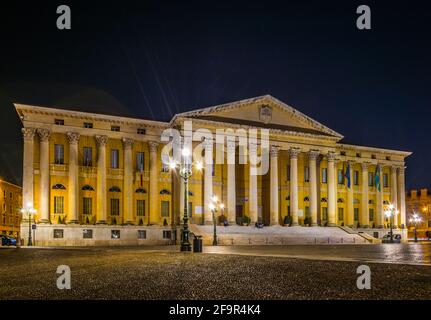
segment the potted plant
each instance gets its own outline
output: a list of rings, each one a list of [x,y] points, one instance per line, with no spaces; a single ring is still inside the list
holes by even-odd
[[[166,226],[164,227],[168,226],[168,223],[165,217],[163,224],[163,226]]]
[[[290,226],[291,222],[291,220],[292,220],[290,215],[286,215],[284,218],[284,226]]]
[[[242,225],[244,226],[248,226],[250,224],[251,220],[249,216],[244,215],[242,218]]]
[[[306,226],[310,226],[311,224],[311,218],[307,216],[307,217],[304,218],[304,225]]]
[[[139,221],[139,226],[143,226],[143,220],[142,217]]]
[[[225,223],[226,220],[227,222],[227,217],[223,214],[219,216],[218,219],[218,224],[220,225],[224,225]]]

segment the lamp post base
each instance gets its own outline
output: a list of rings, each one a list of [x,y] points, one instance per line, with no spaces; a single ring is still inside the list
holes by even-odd
[[[182,243],[181,246],[180,251],[184,252],[188,252],[191,251],[191,244],[189,243]]]

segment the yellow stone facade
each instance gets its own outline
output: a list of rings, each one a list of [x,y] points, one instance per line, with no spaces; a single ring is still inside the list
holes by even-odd
[[[10,183],[6,181],[0,180],[0,208],[1,212],[0,217],[0,234],[5,235],[17,237],[19,233],[22,216],[20,211],[22,203],[22,188],[14,184]]]
[[[400,151],[352,145],[342,143],[343,136],[271,96],[264,96],[175,115],[169,123],[18,104],[15,105],[24,127],[23,204],[32,203],[37,210],[36,221],[50,224],[164,226],[180,224],[183,209],[182,184],[177,174],[163,168],[161,153],[165,143],[161,141],[161,133],[168,128],[184,129],[184,121],[193,121],[193,130],[206,129],[215,134],[217,130],[269,129],[270,169],[265,175],[251,176],[249,164],[214,164],[214,175],[206,165],[203,171],[194,170],[189,187],[189,198],[192,223],[200,224],[212,222],[205,200],[215,194],[226,204],[225,215],[231,223],[241,223],[241,216],[250,216],[252,223],[260,219],[265,225],[284,224],[287,215],[293,225],[307,223],[314,226],[386,227],[388,223],[383,213],[391,202],[400,211],[392,223],[398,227],[405,227],[405,158],[411,153]],[[377,167],[381,169],[381,189],[376,188],[373,182]],[[351,188],[347,188],[345,176],[348,163],[350,164]],[[238,159],[238,146],[227,146],[227,154],[234,153]],[[138,153],[143,153],[144,163],[143,171],[138,168]],[[91,149],[90,159],[85,154],[84,148]],[[262,153],[261,146],[257,146],[258,154]],[[194,147],[201,141],[193,141]]]

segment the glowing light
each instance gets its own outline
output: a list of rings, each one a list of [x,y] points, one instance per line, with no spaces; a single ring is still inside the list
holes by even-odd
[[[203,169],[203,165],[202,162],[197,162],[196,164],[196,168],[199,172],[200,171]]]
[[[389,207],[390,210],[393,210],[394,209],[394,205],[392,204],[390,204]]]
[[[220,207],[223,211],[224,207],[224,204],[222,203],[220,205]]]
[[[385,215],[389,218],[390,218],[392,214],[391,211],[387,210],[386,212],[385,210]]]
[[[215,209],[215,205],[211,203],[209,205],[210,210],[213,211]]]
[[[191,156],[190,155],[190,150],[188,148],[184,148],[182,151],[182,155],[185,157]]]
[[[170,169],[173,170],[176,168],[176,163],[173,161],[172,160],[169,164]]]
[[[213,203],[214,202],[217,202],[218,200],[217,196],[214,195],[212,198]]]

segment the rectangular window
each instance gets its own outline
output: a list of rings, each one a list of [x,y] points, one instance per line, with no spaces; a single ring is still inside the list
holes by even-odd
[[[137,130],[137,134],[144,135],[146,134],[146,130],[142,128],[138,128]]]
[[[326,185],[327,181],[327,168],[322,168],[322,183],[325,183]]]
[[[137,152],[136,155],[136,163],[137,171],[139,172],[143,172],[144,170],[144,152]]]
[[[59,164],[60,165],[64,164],[64,145],[60,144],[55,144],[54,147],[54,155],[55,159],[54,160],[55,164]]]
[[[368,186],[372,186],[370,187],[374,186],[374,174],[372,172],[368,172]]]
[[[93,123],[84,122],[84,128],[93,128]]]
[[[344,178],[343,169],[339,169],[338,172],[338,184],[344,184]]]
[[[83,166],[92,166],[92,148],[90,147],[84,147],[83,150]]]
[[[137,200],[137,216],[145,216],[145,200]]]
[[[118,132],[120,131],[120,127],[118,126],[111,126],[111,131]]]
[[[84,197],[83,200],[83,214],[86,215],[91,215],[92,213],[92,198],[88,197]]]
[[[324,221],[328,220],[328,211],[327,207],[322,207],[322,220],[326,220]]]
[[[55,119],[55,125],[64,125],[64,120],[62,119]]]
[[[83,239],[92,239],[93,237],[93,230],[91,229],[83,229]]]
[[[172,234],[170,230],[163,230],[163,238],[166,239],[171,239],[171,234]]]
[[[383,175],[383,187],[387,188],[389,186],[389,182],[388,175],[389,174],[385,173]]]
[[[120,200],[115,198],[111,198],[111,216],[119,216],[120,214]]]
[[[354,208],[354,221],[359,221],[359,208]]]
[[[354,171],[353,184],[355,185],[359,185],[359,171],[354,170],[356,171]]]
[[[120,230],[111,230],[111,239],[120,239]]]
[[[62,229],[54,229],[53,232],[53,237],[57,239],[59,238],[63,238],[64,236],[64,230]]]
[[[307,206],[305,206],[304,211],[305,217],[311,217],[309,207]]]
[[[369,221],[374,221],[374,210],[375,209],[371,208],[369,210]]]
[[[64,197],[62,196],[55,196],[54,199],[54,214],[63,214],[64,212]]]
[[[309,177],[310,179],[309,174],[309,168],[308,166],[304,166],[304,182],[309,182]]]
[[[344,208],[338,208],[338,221],[344,221]]]
[[[120,168],[119,167],[119,150],[115,149],[111,149],[111,168],[116,169]]]
[[[138,230],[137,233],[138,239],[146,239],[146,230]]]
[[[161,213],[162,217],[169,217],[169,212],[170,214],[169,207],[169,201],[161,201]]]

